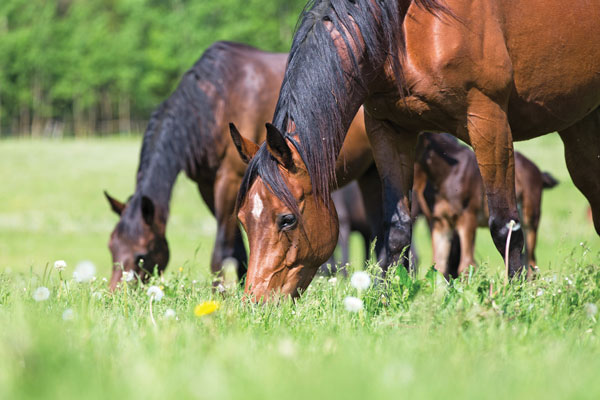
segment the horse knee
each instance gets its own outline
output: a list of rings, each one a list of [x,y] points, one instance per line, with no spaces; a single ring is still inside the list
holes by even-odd
[[[398,260],[402,255],[403,259],[401,263],[406,264],[412,239],[412,227],[409,219],[408,221],[398,222],[392,223],[388,229],[386,244],[388,255],[389,264]]]

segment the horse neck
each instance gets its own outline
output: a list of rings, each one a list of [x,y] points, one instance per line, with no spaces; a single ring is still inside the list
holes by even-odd
[[[430,163],[423,162],[421,166],[426,172],[428,179],[435,187],[439,189],[447,178],[451,173],[456,166],[449,165],[444,159],[433,151],[431,151],[427,157],[433,161]]]
[[[160,174],[154,173],[146,175],[140,180],[138,182],[136,189],[136,195],[145,196],[149,197],[153,202],[155,207],[155,211],[159,220],[166,224],[168,218],[170,206],[169,206],[173,187],[177,176],[180,171],[180,169],[161,172]]]

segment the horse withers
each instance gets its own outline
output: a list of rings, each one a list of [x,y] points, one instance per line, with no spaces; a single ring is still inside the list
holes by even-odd
[[[313,0],[307,6],[295,34],[269,137],[249,164],[239,195],[239,217],[247,224],[253,223],[251,209],[255,195],[265,206],[261,214],[264,220],[262,240],[273,242],[279,236],[297,237],[295,231],[312,231],[306,248],[290,245],[287,254],[265,247],[252,247],[248,267],[259,280],[247,280],[254,298],[269,297],[271,290],[295,295],[309,283],[295,277],[311,275],[297,269],[314,270],[318,259],[296,257],[330,240],[328,232],[338,224],[330,210],[330,191],[335,185],[335,164],[347,130],[358,108],[364,104],[366,127],[383,187],[383,265],[399,262],[408,265],[405,249],[412,240],[411,195],[417,136],[422,131],[449,132],[473,146],[486,194],[490,216],[487,222],[496,248],[503,255],[508,240],[508,272],[511,277],[522,273],[521,254],[524,241],[523,230],[510,228],[520,225],[515,188],[513,140],[525,140],[558,130],[564,144],[567,165],[574,182],[591,203],[596,230],[600,233],[600,40],[600,4],[596,2],[547,0],[493,2],[465,0],[407,0],[377,1]],[[277,215],[293,215],[298,223],[284,231],[277,224]]]

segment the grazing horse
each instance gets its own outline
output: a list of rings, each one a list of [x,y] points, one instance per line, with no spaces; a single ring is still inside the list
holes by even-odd
[[[596,230],[600,232],[600,26],[600,3],[578,0],[567,2],[556,0],[508,0],[500,2],[485,0],[312,0],[305,10],[295,34],[273,122],[268,127],[267,140],[249,164],[238,198],[239,218],[249,236],[250,250],[246,289],[257,299],[270,296],[272,291],[295,295],[307,287],[319,265],[329,257],[336,241],[337,224],[329,193],[335,185],[335,163],[348,127],[356,111],[364,103],[367,131],[383,187],[383,220],[382,233],[384,265],[400,260],[405,266],[408,262],[405,250],[411,243],[412,227],[410,207],[417,136],[421,131],[449,132],[473,146],[486,193],[490,215],[488,223],[495,246],[503,256],[509,236],[508,264],[510,277],[522,271],[520,256],[524,239],[522,230],[517,228],[509,237],[510,221],[519,222],[515,189],[513,141],[533,138],[557,130],[564,144],[567,166],[576,185],[591,203]],[[254,200],[266,205],[258,218],[250,212]],[[278,223],[293,220],[293,225]]]
[[[486,227],[489,214],[482,181],[473,151],[458,142],[453,136],[446,134],[435,134],[426,132],[420,135],[417,146],[414,182],[414,189],[419,206],[427,220],[432,234],[433,259],[436,267],[446,278],[458,276],[468,270],[469,265],[475,266],[474,253],[475,238],[477,227]],[[536,269],[535,249],[541,210],[542,189],[554,187],[558,183],[550,174],[541,172],[535,164],[520,153],[515,151],[515,169],[516,195],[520,207],[522,222],[526,237],[526,251],[523,255],[525,264],[529,266],[528,276]]]
[[[217,234],[211,260],[212,273],[220,271],[223,260],[229,256],[238,260],[238,276],[245,274],[246,252],[234,213],[236,197],[246,166],[240,159],[229,137],[229,124],[232,120],[247,136],[249,141],[261,143],[264,139],[264,121],[272,116],[285,68],[287,55],[265,52],[246,45],[228,42],[217,42],[207,49],[191,69],[186,72],[175,92],[153,112],[143,139],[135,192],[125,204],[105,193],[112,209],[121,217],[111,235],[109,246],[113,260],[113,272],[109,287],[114,290],[124,271],[132,270],[142,277],[156,268],[162,272],[168,263],[169,249],[165,234],[172,188],[179,173],[183,170],[189,178],[197,183],[200,194],[217,220]],[[374,164],[366,134],[361,110],[348,136],[348,143],[343,149],[345,164],[341,166],[339,175],[343,184],[360,176]],[[379,178],[366,175],[361,180],[361,185],[379,185]],[[379,208],[380,199],[376,198],[371,207]]]
[[[217,235],[211,261],[211,271],[217,272],[225,258],[234,256],[238,261],[238,274],[244,274],[246,256],[243,241],[236,220],[232,218],[237,192],[246,167],[230,144],[228,122],[235,121],[253,139],[259,141],[264,137],[263,121],[272,115],[283,76],[287,55],[264,52],[246,45],[228,42],[217,42],[208,48],[192,68],[185,73],[175,92],[153,112],[144,135],[137,175],[136,191],[125,205],[105,193],[113,210],[121,217],[111,236],[109,244],[114,264],[110,287],[114,289],[124,270],[133,270],[142,276],[156,267],[161,271],[166,267],[169,257],[168,245],[165,234],[172,188],[178,174],[182,171],[197,184],[201,196],[217,220]]]

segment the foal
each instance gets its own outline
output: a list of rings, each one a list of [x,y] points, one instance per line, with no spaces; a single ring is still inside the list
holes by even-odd
[[[487,227],[489,213],[482,179],[478,169],[475,154],[467,147],[460,144],[452,135],[424,133],[420,135],[417,147],[414,188],[419,207],[426,218],[431,230],[434,261],[437,269],[447,277],[455,277],[467,271],[469,265],[475,266],[474,253],[475,236],[477,227]],[[515,176],[517,200],[520,206],[521,219],[526,237],[526,251],[523,262],[528,268],[529,277],[536,267],[535,251],[541,208],[541,197],[543,188],[552,188],[558,183],[550,174],[541,172],[534,163],[518,152],[515,152]]]

